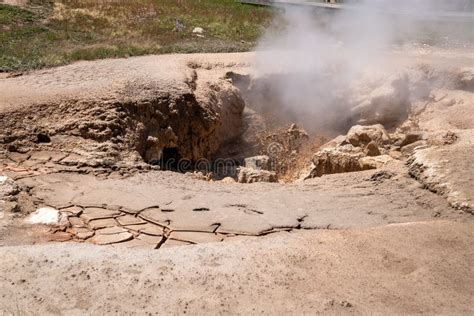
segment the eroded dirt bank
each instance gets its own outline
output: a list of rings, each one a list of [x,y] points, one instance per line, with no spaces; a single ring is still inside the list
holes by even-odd
[[[24,76],[2,80],[3,95],[0,108],[2,146],[10,152],[23,153],[44,148],[49,151],[59,151],[56,161],[61,165],[80,167],[131,168],[140,168],[147,164],[156,164],[159,160],[175,156],[195,161],[201,158],[212,158],[221,144],[235,137],[240,133],[242,112],[244,108],[243,101],[234,86],[215,71],[209,80],[199,79],[195,68],[202,67],[198,60],[167,56],[158,60],[152,57],[122,61],[100,61],[96,63],[81,63],[56,69],[38,72],[33,76]],[[224,64],[216,64],[220,68],[226,68]]]

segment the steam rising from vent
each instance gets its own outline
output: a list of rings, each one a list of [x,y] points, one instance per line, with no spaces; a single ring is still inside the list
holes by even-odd
[[[354,86],[359,84],[362,77],[372,72],[369,77],[376,81],[375,73],[383,72],[401,76],[398,72],[397,65],[384,63],[384,52],[388,49],[422,48],[432,45],[454,44],[458,38],[465,37],[459,42],[466,43],[466,36],[472,44],[472,24],[469,18],[472,14],[472,1],[450,1],[367,0],[363,1],[345,1],[345,9],[337,10],[329,10],[313,9],[309,6],[287,6],[259,43],[257,50],[255,77],[268,79],[254,82],[252,90],[258,93],[250,94],[250,103],[264,108],[264,112],[270,112],[272,107],[278,106],[282,108],[286,119],[300,123],[311,132],[323,130],[328,131],[341,132],[353,123],[350,115],[345,115],[358,103],[354,98]]]

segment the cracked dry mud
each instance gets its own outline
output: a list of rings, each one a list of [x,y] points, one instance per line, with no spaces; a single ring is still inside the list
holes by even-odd
[[[229,184],[211,183],[185,175],[168,172],[155,171],[123,179],[96,180],[92,175],[53,174],[21,179],[18,184],[34,188],[31,193],[37,200],[44,201],[68,215],[72,227],[65,230],[73,238],[82,240],[85,233],[95,234],[89,241],[100,244],[113,243],[108,235],[115,233],[120,234],[115,241],[127,246],[127,240],[134,246],[139,245],[141,235],[156,236],[152,249],[167,245],[167,240],[176,240],[189,243],[195,243],[231,240],[236,236],[259,236],[281,231],[290,231],[302,229],[342,229],[356,227],[368,227],[394,223],[424,221],[438,218],[463,219],[463,215],[450,208],[445,199],[421,188],[419,183],[405,175],[394,177],[388,180],[374,178],[378,171],[368,171],[355,174],[339,174],[327,179],[321,178],[309,180],[298,184]],[[103,232],[103,228],[118,229],[108,233]],[[147,240],[142,246],[148,246],[151,240]],[[130,240],[132,236],[139,241]],[[55,192],[53,197],[49,192]]]
[[[263,125],[259,112],[252,87],[266,84],[264,78],[257,78],[253,85],[246,85],[254,54],[170,55],[76,63],[72,65],[29,73],[19,77],[0,79],[0,210],[0,311],[7,313],[77,314],[92,313],[189,313],[318,313],[359,314],[388,312],[399,314],[413,313],[472,314],[474,243],[473,201],[474,169],[471,158],[474,126],[473,72],[473,57],[463,51],[437,51],[429,58],[411,51],[386,56],[406,74],[410,102],[409,115],[378,142],[348,135],[337,137],[324,146],[332,155],[316,155],[310,160],[316,165],[323,158],[325,166],[304,181],[244,184],[196,174],[160,171],[154,162],[168,156],[197,160],[225,154],[239,161],[255,149],[250,134]],[[384,107],[374,117],[363,116],[400,92],[374,87],[372,82],[347,104],[349,116],[340,117],[354,125],[361,119],[379,119]],[[59,210],[61,218],[57,226],[26,225],[28,215],[44,205]],[[390,86],[394,79],[390,72],[377,83]],[[339,150],[351,159],[340,160]],[[427,89],[421,98],[414,92]],[[339,132],[348,134],[350,125]],[[376,88],[378,96],[369,95]]]

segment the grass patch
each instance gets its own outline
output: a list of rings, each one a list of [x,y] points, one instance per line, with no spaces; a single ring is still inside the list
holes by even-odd
[[[123,57],[147,54],[207,52],[226,52],[245,51],[253,48],[257,40],[271,21],[274,13],[272,9],[240,4],[232,0],[66,0],[57,1],[31,0],[25,8],[0,4],[0,71],[18,71],[65,64],[77,60],[90,60],[114,57]],[[204,29],[203,38],[196,36],[192,31],[196,26]]]

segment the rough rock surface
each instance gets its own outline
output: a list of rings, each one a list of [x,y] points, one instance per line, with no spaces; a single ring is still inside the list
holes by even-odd
[[[372,142],[378,145],[381,145],[390,141],[390,137],[385,129],[380,123],[376,125],[365,126],[357,125],[351,127],[346,136],[346,141],[354,146],[361,147],[368,144]]]
[[[244,163],[244,167],[253,169],[258,170],[269,170],[270,164],[270,159],[269,157],[265,155],[260,155],[262,156],[257,156],[245,158]]]
[[[455,208],[474,213],[474,162],[471,157],[474,152],[474,129],[469,130],[456,131],[457,139],[454,143],[449,143],[443,146],[434,146],[427,148],[417,150],[409,160],[410,174],[416,178],[431,190],[447,197],[448,200]]]
[[[344,145],[344,146],[333,148],[325,148],[315,154],[312,159],[312,164],[310,173],[305,177],[308,178],[319,177],[323,175],[366,170],[372,168],[366,168],[358,161],[366,155],[358,148],[356,148],[351,145]]]
[[[364,153],[368,156],[372,156],[372,157],[381,155],[380,149],[379,149],[377,145],[374,141],[370,141],[372,142],[368,143],[364,150]]]
[[[3,199],[16,194],[20,190],[17,184],[10,178],[6,176],[0,176],[0,199],[4,200]]]
[[[412,154],[408,161],[410,174],[421,182],[425,187],[446,197],[453,207],[473,213],[474,190],[473,192],[474,183],[472,158],[474,133],[474,95],[472,87],[472,68],[464,67],[453,72],[444,73],[445,86],[432,89],[430,98],[415,112],[412,121],[417,129],[423,133],[422,139],[401,149]],[[434,82],[441,80],[436,72],[432,75]]]
[[[271,171],[265,170],[256,169],[252,168],[240,167],[238,168],[237,181],[240,183],[245,183],[268,182],[277,182],[277,177],[276,173]]]
[[[304,174],[302,179],[306,179],[316,177],[320,177],[327,174],[332,174],[348,172],[353,172],[378,168],[383,166],[390,160],[388,156],[378,157],[382,155],[382,148],[388,146],[391,141],[389,134],[381,124],[367,126],[355,125],[349,129],[347,135],[341,135],[323,145],[317,153],[315,153],[311,161],[312,164]]]

